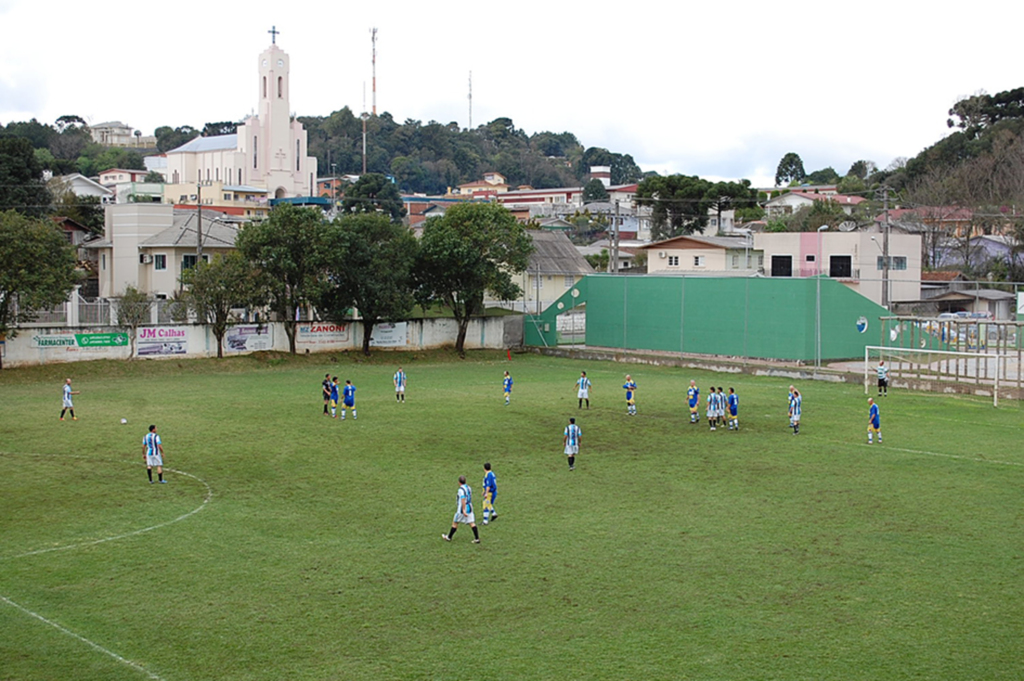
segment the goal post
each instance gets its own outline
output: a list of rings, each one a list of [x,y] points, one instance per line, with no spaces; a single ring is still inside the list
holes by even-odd
[[[1007,364],[1005,356],[999,353],[965,352],[879,346],[865,346],[864,367],[864,382],[865,394],[869,394],[872,376],[877,376],[877,367],[882,360],[889,366],[888,378],[925,380],[946,383],[952,386],[981,386],[992,387],[993,406],[998,407],[1000,383],[1013,378],[1006,376]]]

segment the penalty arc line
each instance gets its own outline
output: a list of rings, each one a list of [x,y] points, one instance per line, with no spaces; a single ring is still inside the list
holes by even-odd
[[[7,604],[73,638],[127,666],[132,668],[144,674],[149,678],[158,681],[163,681],[163,679],[140,665],[125,658],[54,622],[28,609],[0,594],[0,600]]]

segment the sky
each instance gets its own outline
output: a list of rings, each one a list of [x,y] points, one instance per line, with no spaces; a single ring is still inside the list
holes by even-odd
[[[291,58],[291,108],[300,116],[325,116],[346,106],[358,113],[372,106],[370,28],[377,27],[376,110],[404,120],[469,123],[469,80],[472,72],[472,125],[506,116],[528,134],[545,131],[574,133],[582,144],[631,155],[642,169],[722,180],[749,179],[757,186],[772,186],[777,163],[788,151],[800,154],[807,172],[830,166],[843,175],[856,159],[872,160],[882,169],[900,157],[911,157],[948,134],[947,111],[959,98],[982,91],[994,93],[1024,85],[1018,47],[1010,32],[997,28],[1021,25],[1024,4],[980,0],[958,6],[897,0],[807,4],[655,2],[639,0],[629,3],[538,2],[458,4],[412,2],[346,3],[290,1],[144,3],[110,0],[99,5],[61,0],[0,0],[0,124],[33,118],[48,123],[65,114],[78,114],[91,123],[119,120],[149,135],[160,125],[201,127],[206,122],[243,119],[257,103],[257,56],[270,42],[272,25],[280,31],[277,41]]]

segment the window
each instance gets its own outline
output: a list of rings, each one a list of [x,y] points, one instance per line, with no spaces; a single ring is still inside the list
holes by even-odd
[[[279,76],[277,80],[277,94],[278,98],[283,98],[283,77]]]
[[[757,261],[757,265],[759,269],[763,269],[764,265],[764,255],[762,254],[758,256]]]
[[[296,140],[296,171],[300,171],[300,140]]]
[[[166,254],[156,254],[153,261],[154,263],[154,269],[158,271],[162,271],[167,269],[166,264]]]
[[[829,259],[829,276],[836,278],[853,278],[852,256],[846,255],[832,255]]]
[[[809,254],[805,256],[805,261],[808,262],[815,262],[817,257],[813,254]]]
[[[673,256],[668,256],[668,266],[673,267],[679,267],[679,256],[675,255]]]
[[[258,154],[258,137],[254,135],[253,140],[253,167],[255,170],[258,166],[257,164]]]
[[[231,201],[232,199],[232,194],[227,192],[223,193],[223,200],[226,201]]]
[[[240,167],[238,170],[238,184],[241,185],[242,183],[242,171]]]
[[[220,179],[219,167],[215,169],[215,181],[219,181]]]
[[[139,263],[144,265],[147,261],[146,260],[146,255],[142,253],[139,253]]]
[[[890,270],[907,270],[907,258],[904,256],[890,256]],[[884,256],[877,256],[877,270],[884,270]]]
[[[106,270],[106,254],[104,253],[105,254],[101,254],[101,268],[102,270]]]
[[[262,80],[263,90],[263,99],[267,98],[267,81],[266,76],[263,76]]]
[[[182,268],[184,270],[190,269],[195,267],[196,261],[196,255],[183,255]],[[209,255],[205,254],[204,253],[203,258],[204,263],[209,263]]]
[[[693,261],[694,267],[705,267],[705,256],[700,256],[694,256]]]
[[[792,256],[788,255],[773,255],[771,258],[771,271],[770,276],[775,277],[791,277],[793,274],[793,269]]]
[[[732,257],[732,269],[739,269],[739,255],[737,254],[733,254]]]

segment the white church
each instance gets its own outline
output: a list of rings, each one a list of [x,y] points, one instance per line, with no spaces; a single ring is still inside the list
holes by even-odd
[[[276,29],[271,31],[274,41],[258,58],[258,115],[247,117],[234,134],[197,138],[167,153],[167,197],[176,197],[178,193],[194,195],[197,184],[215,187],[214,191],[229,192],[234,189],[261,188],[270,199],[314,196],[317,173],[317,159],[307,154],[307,134],[302,124],[292,118],[289,104],[290,72],[289,55],[276,46]]]

